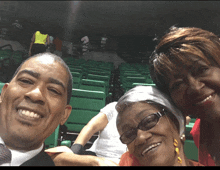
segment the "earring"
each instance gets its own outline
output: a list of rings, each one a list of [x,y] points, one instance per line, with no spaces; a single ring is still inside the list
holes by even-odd
[[[181,134],[183,135],[179,138],[184,142],[185,142],[186,138],[185,139],[185,134]]]
[[[178,146],[178,142],[175,138],[174,140],[174,143],[173,143],[175,147],[175,152],[177,153],[178,157],[178,163],[180,163],[181,165],[182,161],[181,158],[179,156],[179,148],[176,146]]]

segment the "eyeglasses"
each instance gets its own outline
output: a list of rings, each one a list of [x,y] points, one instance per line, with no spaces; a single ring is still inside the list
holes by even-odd
[[[153,113],[149,115],[142,120],[141,121],[138,125],[137,127],[123,133],[120,137],[121,142],[124,144],[128,144],[132,142],[137,136],[137,130],[139,129],[145,131],[149,130],[155,126],[158,122],[160,118],[161,117],[165,115],[166,111],[164,108],[163,110],[156,113]]]

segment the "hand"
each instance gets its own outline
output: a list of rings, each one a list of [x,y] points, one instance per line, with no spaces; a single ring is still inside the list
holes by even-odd
[[[57,147],[46,149],[45,151],[49,156],[53,156],[53,155],[65,152],[72,153],[73,153],[71,149],[66,146],[57,146]]]
[[[191,120],[192,119],[188,116],[186,116],[186,125],[190,125],[189,124]]]

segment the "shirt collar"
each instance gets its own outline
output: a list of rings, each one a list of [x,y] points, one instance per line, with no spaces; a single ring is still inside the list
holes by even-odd
[[[40,153],[43,148],[43,143],[40,147],[34,150],[28,151],[21,151],[17,150],[9,149],[11,151],[12,155],[12,159],[10,164],[7,165],[12,166],[19,166],[23,163],[29,160],[35,156],[39,153]],[[0,143],[4,144],[4,142],[0,136]]]

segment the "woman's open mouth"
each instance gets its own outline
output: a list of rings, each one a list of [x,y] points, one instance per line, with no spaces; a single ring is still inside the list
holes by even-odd
[[[141,154],[143,156],[148,153],[157,149],[161,144],[161,142],[156,143],[152,144],[145,149]]]
[[[210,95],[198,102],[193,105],[196,106],[200,106],[205,105],[211,103],[214,97],[215,97],[215,93],[214,93]]]

